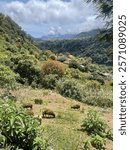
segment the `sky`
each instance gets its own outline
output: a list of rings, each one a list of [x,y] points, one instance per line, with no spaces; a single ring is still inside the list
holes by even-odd
[[[23,30],[27,32],[29,34],[35,37],[39,37],[47,35],[70,34],[76,34],[78,33],[93,30],[91,29],[101,28],[104,26],[104,22],[101,18],[97,18],[98,14],[99,15],[94,4],[88,4],[83,0],[0,0],[0,12],[4,13],[4,14],[9,16],[17,23],[21,26]]]

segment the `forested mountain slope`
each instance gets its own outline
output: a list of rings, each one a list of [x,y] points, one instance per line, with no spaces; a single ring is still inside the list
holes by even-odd
[[[51,50],[52,50],[58,53],[64,53],[68,52],[76,56],[89,57],[91,58],[93,63],[109,65],[110,67],[112,64],[112,55],[110,55],[110,54],[112,50],[112,45],[106,41],[99,40],[99,37],[102,36],[100,32],[99,35],[97,30],[96,30],[89,34],[86,32],[79,34],[72,39],[64,40],[46,41],[40,41],[39,44],[39,48],[43,50],[43,51],[48,49]]]

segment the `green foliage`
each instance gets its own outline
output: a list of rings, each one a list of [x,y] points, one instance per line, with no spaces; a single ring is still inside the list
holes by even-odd
[[[112,129],[108,129],[108,130],[106,134],[106,138],[110,139],[108,140],[113,140],[113,134]]]
[[[89,80],[88,82],[87,80],[86,86],[88,90],[95,91],[99,91],[101,88],[101,86],[99,82],[93,80]]]
[[[78,69],[71,68],[67,68],[65,72],[65,74],[68,78],[72,78],[77,79],[83,81],[85,81],[91,77],[91,74],[89,73],[83,73]]]
[[[41,99],[35,98],[37,99],[34,99],[35,104],[41,104],[39,105],[43,104],[43,100]]]
[[[48,56],[47,57],[48,59],[51,55],[55,55],[54,54],[51,50],[46,50],[45,52],[44,50],[44,55]]]
[[[108,47],[111,51],[112,49],[112,43],[109,43],[105,41],[99,41],[96,36],[94,37],[90,37],[75,39],[65,40],[49,41],[45,41],[39,42],[39,47],[43,50],[47,49],[51,49],[55,52],[65,53],[68,52],[72,54],[72,55],[79,56],[87,58],[89,57],[91,58],[93,63],[109,65],[110,66],[112,66],[112,62],[113,60],[111,56],[110,58],[108,51],[109,53]]]
[[[87,115],[87,118],[84,120],[82,125],[81,125],[85,131],[87,131],[88,134],[92,134],[97,135],[97,134],[103,136],[104,136],[104,135],[106,132],[107,127],[108,127],[106,123],[102,119],[98,113],[97,111],[91,110],[90,110]]]
[[[51,74],[55,74],[59,76],[60,77],[62,77],[64,75],[65,69],[63,65],[63,64],[60,63],[60,62],[52,60],[47,60],[49,61],[44,62],[42,68],[41,73],[43,76]]]
[[[55,54],[52,54],[52,56],[51,54],[49,58],[53,60],[56,60],[57,58]]]
[[[42,80],[42,86],[45,88],[51,89],[55,89],[57,83],[59,78],[57,74],[48,74],[50,75],[45,75],[43,79]]]
[[[57,89],[61,95],[72,98],[78,100],[82,100],[83,96],[84,98],[84,93],[83,86],[76,81],[77,80],[71,79],[61,79],[63,80],[59,80],[57,84]]]
[[[79,64],[76,59],[72,59],[69,63],[69,67],[72,68],[73,68],[77,69]]]
[[[8,67],[0,64],[0,87],[13,88],[16,86],[16,81],[18,77],[18,75],[16,74]]]
[[[105,108],[103,107],[112,107],[113,105],[113,101],[108,97],[103,96],[105,95],[92,94],[94,95],[91,95],[85,98],[83,101],[89,105],[97,106]]]
[[[34,80],[35,82],[36,80],[37,84],[40,77],[40,71],[36,66],[33,60],[29,59],[22,59],[24,60],[19,60],[17,65],[15,69],[16,72],[20,74],[21,79],[20,82],[23,83],[24,83],[24,80],[28,82],[30,85]]]
[[[91,141],[90,140],[86,140],[84,143],[84,145],[83,150],[91,150],[92,148]]]
[[[38,136],[39,136],[38,131],[38,124],[37,120],[30,116],[25,114],[23,109],[21,108],[16,107],[16,105],[15,104],[10,102],[6,103],[3,103],[1,100],[0,105],[0,138],[3,138],[0,141],[1,148],[4,148],[6,144],[7,145],[11,146],[11,149],[22,149],[26,150],[30,149],[33,150],[38,149],[45,150],[39,142],[40,141],[36,141]],[[47,143],[43,143],[41,144],[45,144]]]
[[[60,55],[62,56],[58,56],[57,60],[61,62],[65,62],[67,59],[68,58],[64,55]]]
[[[104,150],[104,146],[106,145],[106,141],[105,138],[100,137],[102,136],[97,135],[95,136],[91,139],[91,142],[92,146],[98,150]]]
[[[96,80],[100,83],[102,84],[100,85],[104,85],[105,83],[104,79],[105,77],[104,78],[95,71],[96,72],[92,73],[92,77],[91,75],[90,80]]]

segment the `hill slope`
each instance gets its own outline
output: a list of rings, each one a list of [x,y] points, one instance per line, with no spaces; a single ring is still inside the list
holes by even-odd
[[[91,58],[93,63],[109,65],[112,65],[112,57],[109,56],[109,49],[112,49],[112,45],[107,42],[101,41],[98,40],[96,36],[92,37],[87,36],[87,38],[82,38],[80,37],[84,37],[84,34],[79,34],[79,37],[81,38],[73,39],[63,40],[47,41],[43,41],[39,42],[39,48],[43,50],[43,51],[48,49],[58,53],[64,53],[68,52],[74,55],[79,56],[79,55],[83,57],[89,57]]]
[[[12,53],[23,53],[34,54],[34,55],[39,53],[39,49],[34,45],[34,43],[31,39],[25,32],[20,29],[22,28],[18,26],[11,18],[0,13],[0,51],[7,51],[11,54]]]
[[[38,59],[40,55],[40,51],[35,45],[35,44],[29,36],[23,31],[21,29],[11,18],[0,13],[0,85],[6,86],[6,83],[10,83],[15,84],[13,83],[17,80],[20,80],[20,82],[24,82],[26,81],[21,81],[21,79],[25,80],[25,77],[28,77],[30,72],[30,77],[33,76],[33,72],[36,72],[36,67],[34,66],[38,61]],[[31,68],[31,72],[29,69],[27,71],[27,68]],[[4,71],[4,76],[2,75],[3,73]],[[25,69],[26,67],[26,71]]]

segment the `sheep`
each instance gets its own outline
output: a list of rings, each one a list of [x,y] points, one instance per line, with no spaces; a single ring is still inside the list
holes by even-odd
[[[45,118],[55,118],[55,114],[52,110],[48,109],[47,108],[44,112],[43,110],[42,117]]]
[[[22,107],[24,108],[28,108],[32,109],[33,107],[33,105],[29,103],[25,104],[24,103]]]
[[[80,109],[80,105],[78,104],[76,104],[70,107],[73,109]]]
[[[34,116],[34,118],[38,121],[41,126],[42,122],[42,117],[38,115],[39,116]]]

